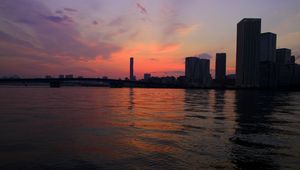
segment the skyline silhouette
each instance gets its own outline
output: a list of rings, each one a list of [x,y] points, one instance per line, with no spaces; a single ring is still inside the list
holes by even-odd
[[[88,3],[76,2],[71,3],[67,0],[46,2],[31,0],[24,1],[20,0],[3,0],[1,5],[0,20],[2,27],[0,31],[1,41],[0,45],[1,53],[0,77],[16,75],[23,77],[42,77],[46,75],[72,74],[87,77],[100,77],[105,76],[117,79],[127,77],[128,73],[127,61],[129,56],[136,56],[136,75],[138,79],[142,78],[145,72],[150,73],[154,76],[174,76],[183,75],[184,69],[184,56],[203,54],[212,58],[210,67],[215,69],[215,53],[226,52],[227,56],[227,71],[230,75],[235,72],[235,55],[236,23],[243,17],[258,17],[264,20],[263,32],[268,31],[278,33],[278,48],[289,47],[294,52],[295,58],[299,58],[299,45],[300,38],[298,33],[299,27],[298,11],[299,1],[289,0],[284,2],[277,0],[270,2],[268,0],[263,2],[256,0],[250,2],[243,0],[238,2],[230,0],[226,2],[196,1],[181,2],[168,0],[156,2],[149,1],[127,0],[116,4],[106,0],[92,0]],[[211,14],[210,10],[219,11]]]
[[[168,169],[185,170],[196,169],[299,169],[300,149],[300,0],[294,0],[123,0],[0,0],[0,159],[0,170],[51,170],[55,169],[70,170],[98,170],[102,169],[121,170],[147,169],[152,170]]]
[[[262,21],[260,18],[245,18],[237,23],[236,60],[236,73],[231,77],[226,74],[227,62],[227,53],[216,53],[215,78],[213,79],[210,67],[210,62],[211,58],[207,55],[198,55],[185,58],[185,72],[184,76],[174,77],[175,76],[155,77],[145,71],[144,75],[144,79],[136,79],[135,72],[134,57],[130,57],[129,62],[129,78],[119,79],[109,79],[105,76],[101,78],[84,78],[80,76],[76,79],[73,74],[64,75],[60,75],[56,78],[50,75],[46,75],[44,79],[21,79],[18,77],[6,78],[0,79],[2,84],[9,84],[20,83],[26,86],[33,83],[49,83],[50,87],[59,88],[62,84],[72,86],[109,86],[113,88],[129,87],[158,88],[187,88],[240,89],[250,88],[271,89],[280,89],[299,90],[300,86],[300,65],[296,63],[296,57],[292,55],[292,49],[284,48],[277,49],[277,34],[269,32],[261,33]]]

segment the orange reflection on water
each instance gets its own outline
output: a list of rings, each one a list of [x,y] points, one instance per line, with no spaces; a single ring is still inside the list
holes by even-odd
[[[142,152],[146,152],[161,153],[174,153],[176,150],[176,148],[170,145],[166,145],[160,144],[157,143],[153,144],[140,140],[132,138],[128,138],[127,143],[129,145],[130,145],[139,150]]]
[[[122,139],[122,143],[123,143],[134,150],[139,153],[174,153],[177,149],[175,143],[180,142],[180,135],[177,134],[177,132],[181,132],[184,128],[180,122],[185,118],[183,103],[184,95],[184,91],[175,90],[169,89],[160,89],[159,91],[156,89],[128,89],[128,103],[129,107],[128,118],[126,123],[122,122],[121,123],[117,122],[116,125],[123,125],[130,122],[130,127],[132,130],[129,136]],[[173,113],[174,109],[179,112]]]
[[[152,133],[143,133],[139,134],[139,137],[153,139],[158,139],[166,141],[179,141],[181,139],[179,135],[178,134],[170,133],[158,133],[154,132]]]
[[[140,112],[135,113],[135,116],[140,118],[143,119],[151,119],[168,120],[182,120],[184,117],[184,115],[175,114],[171,113],[165,114],[166,113],[161,113],[155,114],[151,113],[147,112],[149,113],[138,111]],[[155,109],[151,109],[153,110],[154,113],[155,111]],[[140,110],[139,108],[138,110]]]
[[[71,148],[67,150],[73,150],[82,153],[89,153],[97,156],[105,154],[108,159],[124,159],[130,155],[134,155],[142,153],[173,153],[177,150],[176,145],[181,139],[181,135],[177,135],[184,129],[181,122],[185,118],[184,109],[184,91],[180,90],[166,89],[124,89],[98,89],[89,94],[91,95],[85,97],[89,99],[93,98],[94,103],[88,103],[89,115],[83,114],[80,117],[79,122],[80,127],[83,131],[80,138],[75,139],[79,143],[73,143]]]
[[[146,130],[150,130],[167,131],[178,131],[183,129],[182,125],[177,124],[175,123],[165,122],[161,122],[145,121],[135,121],[133,124],[134,127]]]

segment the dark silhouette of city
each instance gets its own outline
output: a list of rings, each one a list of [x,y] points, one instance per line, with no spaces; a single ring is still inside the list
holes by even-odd
[[[300,29],[300,0],[170,0],[49,0],[0,0],[0,170],[172,170],[233,169],[240,170],[259,170],[300,169]]]
[[[300,89],[300,65],[295,63],[296,58],[292,54],[291,49],[285,48],[276,49],[277,43],[277,34],[269,32],[263,33],[261,31],[262,20],[258,18],[243,18],[237,25],[236,60],[236,75],[226,75],[226,53],[221,52],[216,54],[215,75],[215,79],[212,78],[210,71],[210,60],[194,56],[186,57],[185,62],[185,76],[173,77],[174,76],[162,77],[152,77],[150,73],[145,73],[143,80],[137,80],[134,74],[134,58],[130,57],[130,73],[128,78],[116,80],[105,77],[101,78],[85,78],[81,77],[75,78],[72,74],[68,75],[59,75],[57,79],[49,75],[44,78],[28,79],[22,79],[18,77],[4,78],[0,80],[0,84],[12,84],[10,83],[29,85],[32,83],[47,83],[52,87],[59,87],[63,85],[101,86],[120,87],[130,87],[185,88],[211,88],[234,89],[274,89]]]

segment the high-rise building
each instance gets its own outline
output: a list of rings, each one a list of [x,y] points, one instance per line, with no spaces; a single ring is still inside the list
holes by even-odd
[[[209,87],[211,82],[210,67],[210,60],[208,59],[201,59],[199,60],[200,64],[200,86],[203,87]]]
[[[260,87],[262,88],[273,89],[278,87],[278,78],[279,72],[278,70],[279,68],[276,63],[269,61],[263,61],[261,62],[260,63],[260,77],[259,75],[260,81]]]
[[[239,87],[247,88],[258,87],[259,85],[259,72],[260,50],[260,46],[261,24],[261,19],[251,18],[246,18],[242,20],[237,24],[237,48],[236,71],[236,77],[237,75],[236,84]]]
[[[268,61],[275,63],[276,61],[276,47],[277,35],[273,33],[268,32],[266,33],[262,33],[260,37],[261,37],[260,48],[260,60],[261,62]]]
[[[279,49],[277,49],[276,52],[276,62],[281,65],[290,64],[291,64],[291,49],[283,48]]]
[[[277,87],[278,75],[278,70],[276,64],[276,47],[277,35],[273,33],[267,32],[269,33],[262,33],[260,37],[261,41],[260,44],[260,67],[259,65],[260,71],[259,77],[260,81],[260,87],[263,88],[275,88]]]
[[[134,70],[134,59],[132,56],[130,59],[130,81],[135,81]]]
[[[283,48],[276,50],[276,61],[278,69],[278,85],[281,87],[286,88],[292,85],[295,70],[295,66],[292,62],[291,49]]]
[[[226,53],[217,53],[216,56],[215,74],[215,79],[217,82],[218,83],[224,83],[226,78]]]
[[[186,59],[185,70],[186,80],[189,85],[195,87],[205,87],[209,86],[210,82],[210,61],[207,59],[201,59],[197,57],[187,57]]]
[[[194,84],[198,83],[199,82],[200,74],[199,62],[199,58],[195,57],[187,57],[185,61],[185,73],[187,81],[188,82]]]

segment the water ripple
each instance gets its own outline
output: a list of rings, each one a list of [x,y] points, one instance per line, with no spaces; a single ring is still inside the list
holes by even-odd
[[[42,88],[2,88],[0,90],[0,170],[35,169],[143,169],[297,169],[299,165],[300,151],[300,103],[300,92],[290,92],[232,91],[165,89],[140,89],[80,88],[62,88],[58,89]]]

